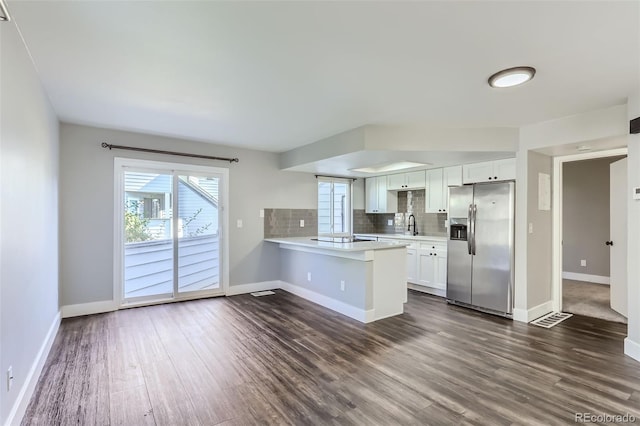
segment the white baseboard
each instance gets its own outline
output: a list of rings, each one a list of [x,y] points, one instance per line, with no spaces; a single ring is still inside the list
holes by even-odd
[[[364,323],[368,323],[373,321],[375,317],[375,310],[364,310],[326,296],[320,294],[308,289],[282,281],[281,282],[281,289],[327,308],[335,311]]]
[[[231,296],[250,293],[255,292],[275,289],[279,289],[281,285],[281,281],[277,280],[272,281],[267,281],[252,283],[237,285],[229,286],[225,296]]]
[[[106,301],[103,301],[86,303],[82,304],[68,305],[62,306],[61,310],[62,318],[66,318],[80,316],[109,312],[117,310],[117,307],[114,301],[110,300]]]
[[[552,301],[548,301],[529,309],[521,309],[515,308],[513,311],[513,320],[516,321],[528,323],[549,313],[553,312],[553,305]]]
[[[640,361],[640,344],[636,342],[631,340],[628,336],[624,341],[624,354],[638,361]]]
[[[5,422],[5,426],[15,426],[20,425],[32,396],[41,373],[60,326],[61,318],[61,314],[59,311],[55,316],[46,336],[34,361],[27,375],[23,385],[13,406]]]
[[[606,276],[602,276],[587,274],[569,272],[563,271],[562,274],[562,278],[571,280],[587,282],[610,285],[610,277]]]

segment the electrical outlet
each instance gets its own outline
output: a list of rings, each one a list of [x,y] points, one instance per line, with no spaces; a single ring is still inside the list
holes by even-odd
[[[13,382],[14,378],[12,370],[12,366],[9,366],[8,370],[7,371],[7,391],[10,391],[13,385]]]
[[[242,219],[238,219],[237,222],[237,228],[241,228],[243,227],[243,223]]]
[[[311,281],[311,272],[308,272],[307,275],[307,279],[310,283]]]
[[[260,209],[259,212],[259,216],[260,218],[264,218],[264,209]]]
[[[390,219],[387,221],[388,225],[389,226],[393,226],[393,221],[394,220]]]
[[[345,291],[345,281],[343,280],[341,280],[341,291]]]
[[[304,221],[302,218],[300,221],[300,227],[303,228],[304,226]]]
[[[582,267],[586,267],[587,265],[587,263],[586,259],[582,259],[580,262],[580,264]]]

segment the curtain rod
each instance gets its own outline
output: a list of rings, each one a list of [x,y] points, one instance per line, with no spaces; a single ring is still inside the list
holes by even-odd
[[[172,155],[205,159],[227,161],[231,163],[235,162],[239,162],[239,158],[232,158],[212,156],[203,155],[161,150],[151,149],[108,144],[104,142],[100,145],[104,148],[113,149],[129,150],[143,152],[156,153],[161,154]]]
[[[317,178],[321,177],[330,178],[343,179],[356,181],[359,178],[355,177],[351,177],[337,176],[321,175],[317,174],[314,176]]]

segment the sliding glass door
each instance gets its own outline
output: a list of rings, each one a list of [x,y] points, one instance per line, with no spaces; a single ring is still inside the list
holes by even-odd
[[[178,210],[177,255],[178,262],[177,287],[177,293],[190,293],[202,291],[218,291],[220,287],[219,271],[220,249],[218,203],[220,178],[215,176],[209,176],[179,175],[178,180]]]
[[[118,159],[116,166],[119,211],[120,221],[116,239],[121,240],[119,257],[121,284],[120,298],[123,304],[150,302],[221,294],[225,291],[222,283],[223,271],[223,197],[222,191],[226,173],[219,173],[220,169],[196,167],[191,170],[185,164],[172,170],[166,167],[171,164]]]

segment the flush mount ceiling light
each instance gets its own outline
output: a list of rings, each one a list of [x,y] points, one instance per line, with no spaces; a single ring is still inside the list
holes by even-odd
[[[492,75],[488,80],[489,85],[494,88],[505,88],[520,85],[532,79],[536,72],[535,68],[527,66],[520,66],[502,70]]]
[[[430,163],[420,163],[405,161],[389,163],[380,164],[375,166],[360,168],[350,169],[351,171],[367,173],[381,173],[395,171],[417,167],[422,166],[430,165]]]

